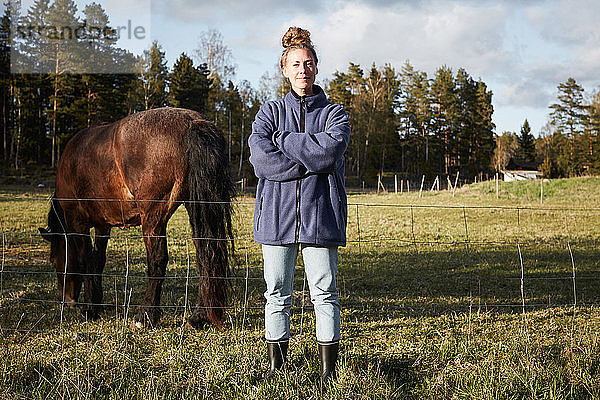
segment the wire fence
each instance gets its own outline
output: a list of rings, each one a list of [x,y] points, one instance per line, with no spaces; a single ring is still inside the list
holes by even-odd
[[[600,220],[600,208],[574,208],[401,204],[349,202],[348,207],[348,245],[341,250],[337,281],[344,319],[377,320],[409,315],[437,315],[450,312],[479,313],[521,313],[525,322],[529,311],[552,307],[576,309],[600,305],[600,264],[597,227]],[[48,260],[49,246],[41,237],[36,228],[46,226],[45,218],[51,202],[45,197],[3,196],[0,201],[3,207],[0,279],[0,330],[2,334],[56,332],[76,328],[83,319],[78,309],[87,304],[81,295],[76,307],[68,307],[64,294],[57,291],[57,272]],[[250,197],[234,203],[235,249],[231,274],[224,278],[229,282],[232,295],[226,310],[226,323],[235,329],[261,329],[264,303],[260,246],[252,241],[252,217],[254,202]],[[126,230],[113,229],[108,246],[106,267],[102,276],[104,292],[102,318],[121,325],[124,333],[140,306],[146,282],[146,256],[140,228]],[[167,231],[170,259],[163,285],[160,308],[163,312],[161,326],[183,326],[197,304],[199,278],[218,279],[200,276],[196,268],[194,240],[182,206],[171,220]],[[293,313],[300,319],[299,331],[303,331],[312,307],[300,257],[294,285]],[[72,199],[78,201],[98,201],[98,199]],[[227,240],[223,238],[200,238],[204,240]],[[90,239],[97,240],[96,233],[92,230]]]

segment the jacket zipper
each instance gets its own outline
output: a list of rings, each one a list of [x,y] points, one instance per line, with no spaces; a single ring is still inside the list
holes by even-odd
[[[305,108],[306,106],[305,101],[306,101],[304,96],[303,96],[301,97],[300,98],[300,111],[299,124],[300,132],[305,132]]]
[[[301,222],[300,210],[301,188],[301,179],[298,179],[296,185],[296,219],[295,242],[298,243],[299,241],[299,237]],[[300,133],[305,131],[305,97],[301,95],[300,100],[299,129]]]

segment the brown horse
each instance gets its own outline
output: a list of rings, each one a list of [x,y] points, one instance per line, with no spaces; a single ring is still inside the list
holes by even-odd
[[[230,201],[234,194],[234,185],[230,176],[225,139],[216,127],[194,111],[175,108],[160,108],[134,114],[114,123],[95,126],[79,131],[66,145],[57,170],[56,189],[48,216],[48,230],[40,228],[41,235],[51,243],[50,258],[57,271],[59,297],[67,304],[77,304],[82,283],[84,288],[83,312],[89,319],[97,319],[102,309],[102,274],[106,261],[106,248],[112,227],[141,226],[146,249],[148,282],[143,300],[133,322],[136,327],[153,326],[158,322],[161,289],[168,260],[166,229],[168,220],[182,202],[187,209],[193,235],[200,278],[198,303],[188,322],[197,327],[208,321],[220,326],[227,300],[227,279],[229,259],[233,250]],[[94,244],[90,235],[90,228],[95,228]]]

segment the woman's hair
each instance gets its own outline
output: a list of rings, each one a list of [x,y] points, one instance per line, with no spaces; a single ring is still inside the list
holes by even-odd
[[[312,54],[315,64],[319,62],[314,48],[310,39],[310,31],[297,27],[290,27],[287,31],[282,38],[282,45],[284,48],[280,61],[280,66],[283,70],[287,57],[288,53],[292,50],[297,49],[303,49],[310,50]]]

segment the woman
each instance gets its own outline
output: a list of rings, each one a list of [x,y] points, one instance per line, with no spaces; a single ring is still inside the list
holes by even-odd
[[[282,73],[289,80],[292,90],[284,98],[264,104],[256,115],[249,141],[250,159],[258,179],[254,219],[254,240],[262,245],[264,265],[264,278],[266,283],[265,330],[270,367],[265,377],[271,378],[277,370],[283,367],[286,358],[290,334],[290,313],[294,275],[297,255],[301,247],[310,293],[316,316],[316,333],[321,361],[321,378],[323,382],[335,377],[335,364],[337,359],[340,335],[340,309],[335,281],[338,259],[337,246],[345,246],[347,207],[344,183],[344,153],[348,145],[350,130],[348,115],[341,106],[329,102],[321,88],[314,84],[318,60],[308,31],[292,26],[281,40],[284,48],[280,61]]]

